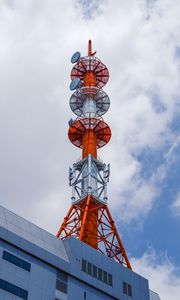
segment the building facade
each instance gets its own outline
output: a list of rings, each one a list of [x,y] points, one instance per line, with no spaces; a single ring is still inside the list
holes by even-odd
[[[21,217],[0,206],[0,300],[16,300],[20,299],[31,300],[111,300],[159,300],[158,295],[149,291],[148,280],[109,258],[82,242],[72,237],[68,238],[63,241]]]

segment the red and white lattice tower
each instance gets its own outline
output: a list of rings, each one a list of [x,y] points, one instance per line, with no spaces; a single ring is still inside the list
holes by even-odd
[[[76,120],[69,121],[69,128],[68,135],[71,142],[77,147],[82,148],[82,159],[73,165],[69,172],[69,183],[72,188],[72,204],[56,236],[62,239],[72,236],[82,241],[97,250],[120,263],[131,270],[131,265],[127,256],[116,227],[107,205],[107,184],[109,180],[110,167],[97,158],[97,149],[102,147],[107,144],[111,137],[111,131],[109,126],[102,120],[102,115],[106,113],[110,105],[110,100],[108,96],[102,89],[109,79],[109,73],[107,68],[95,55],[96,52],[92,53],[92,48],[91,41],[88,42],[88,56],[80,58],[80,52],[76,52],[72,57],[71,61],[74,65],[71,72],[71,80],[70,89],[75,90],[70,99],[70,107],[74,113],[78,116]]]

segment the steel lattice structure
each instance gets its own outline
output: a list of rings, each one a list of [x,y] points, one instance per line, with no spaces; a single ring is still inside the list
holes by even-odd
[[[71,78],[72,80],[71,87],[76,90],[70,98],[70,107],[74,113],[79,117],[74,121],[70,119],[68,135],[71,142],[74,145],[82,149],[82,159],[75,163],[69,171],[69,184],[72,188],[72,204],[56,236],[62,239],[72,236],[82,241],[97,250],[120,263],[131,270],[131,266],[114,222],[107,205],[107,183],[109,182],[110,166],[103,163],[97,156],[97,149],[102,147],[108,143],[111,137],[111,131],[109,126],[103,120],[101,116],[106,113],[110,105],[110,101],[108,96],[102,89],[109,79],[109,73],[107,68],[99,59],[94,56],[96,52],[92,53],[92,48],[91,41],[88,42],[88,56],[81,58],[79,53],[75,53],[72,59],[75,64],[71,72]],[[77,55],[78,59],[74,59]]]

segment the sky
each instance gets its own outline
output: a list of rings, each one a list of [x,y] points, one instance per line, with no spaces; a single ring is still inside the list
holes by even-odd
[[[111,106],[104,119],[112,129],[112,138],[108,145],[97,152],[99,156],[105,163],[111,163],[111,175],[108,190],[108,205],[118,229],[134,270],[149,279],[150,288],[160,294],[162,300],[179,300],[180,288],[180,133],[180,0],[68,0],[64,1],[54,0],[0,0],[0,183],[0,204],[52,233],[56,234],[71,204],[71,190],[68,185],[68,169],[81,155],[81,151],[70,143],[67,136],[68,120],[75,117],[69,107],[69,100],[72,93],[69,89],[71,65],[70,58],[75,51],[80,51],[82,56],[87,55],[87,43],[91,37],[93,44],[93,50],[97,50],[97,56],[109,68],[110,78],[104,89],[111,99]]]

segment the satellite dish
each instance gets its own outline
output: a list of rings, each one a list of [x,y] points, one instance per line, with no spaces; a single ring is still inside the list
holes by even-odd
[[[78,86],[80,82],[80,78],[76,78],[72,80],[69,87],[71,91],[75,90]]]
[[[76,52],[72,55],[71,59],[71,63],[73,63],[73,64],[77,62],[80,58],[81,57],[81,53],[80,52]]]
[[[69,127],[70,127],[73,123],[74,122],[72,118],[68,121]]]

